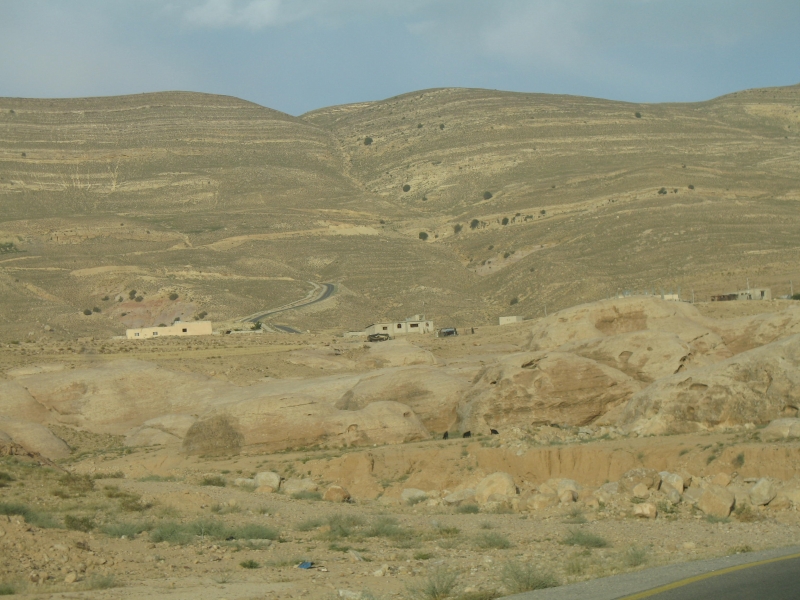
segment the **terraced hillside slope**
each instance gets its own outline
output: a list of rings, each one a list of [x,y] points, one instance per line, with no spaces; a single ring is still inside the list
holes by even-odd
[[[120,333],[126,326],[151,325],[206,315],[216,321],[231,320],[304,297],[316,282],[337,283],[337,294],[320,304],[281,314],[279,322],[303,329],[353,329],[382,318],[402,318],[421,311],[440,324],[478,325],[510,312],[529,316],[614,294],[618,289],[693,289],[698,298],[742,287],[747,279],[781,294],[798,275],[800,172],[800,86],[742,92],[699,104],[639,105],[586,98],[457,89],[427,90],[379,102],[326,108],[296,118],[234,98],[175,92],[120,97],[60,100],[0,99],[0,315],[5,341],[40,336],[44,325],[61,336]]]

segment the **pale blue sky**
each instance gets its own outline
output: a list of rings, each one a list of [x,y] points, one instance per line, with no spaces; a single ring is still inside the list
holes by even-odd
[[[166,90],[189,90],[232,95],[296,115],[322,106],[379,99],[424,88],[452,86],[489,88],[527,92],[563,93],[639,102],[698,101],[746,88],[800,84],[800,0],[196,0],[0,0],[0,96],[55,97],[110,95]]]

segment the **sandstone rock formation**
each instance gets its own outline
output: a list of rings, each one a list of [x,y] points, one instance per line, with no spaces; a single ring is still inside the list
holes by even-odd
[[[457,418],[457,406],[460,400],[468,389],[467,383],[461,378],[454,377],[441,369],[415,366],[411,367],[384,369],[366,376],[336,402],[335,407],[344,410],[359,410],[375,401],[394,401],[410,407],[430,432],[445,432],[455,425]]]
[[[70,449],[65,442],[57,437],[47,428],[37,423],[13,418],[0,416],[0,432],[3,436],[3,441],[16,443],[30,452],[38,453],[51,460],[66,458],[70,453]]]
[[[800,335],[796,335],[738,355],[716,364],[658,380],[631,398],[620,417],[620,423],[639,434],[659,434],[721,428],[749,424],[764,424],[783,416],[796,416],[800,403]]]
[[[612,408],[626,402],[642,385],[622,372],[597,362],[571,354],[558,352],[519,353],[500,359],[496,365],[487,368],[464,403],[458,409],[463,422],[462,428],[488,432],[488,428],[500,428],[518,424],[530,426],[554,423],[572,425],[582,425],[592,422]]]

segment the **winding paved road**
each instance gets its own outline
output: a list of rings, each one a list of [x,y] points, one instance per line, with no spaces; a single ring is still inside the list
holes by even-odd
[[[662,566],[611,577],[586,581],[561,587],[529,592],[512,596],[516,600],[741,600],[800,600],[800,546],[736,555],[715,559]]]
[[[335,291],[335,284],[325,283],[308,282],[315,288],[303,299],[263,312],[251,315],[241,319],[241,322],[250,322],[255,323],[269,316],[283,312],[300,308],[324,301],[333,295]]]

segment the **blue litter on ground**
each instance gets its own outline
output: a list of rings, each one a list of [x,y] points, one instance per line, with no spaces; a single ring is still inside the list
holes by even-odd
[[[310,569],[312,568],[314,563],[309,561],[307,561],[300,563],[297,568],[304,569]]]

